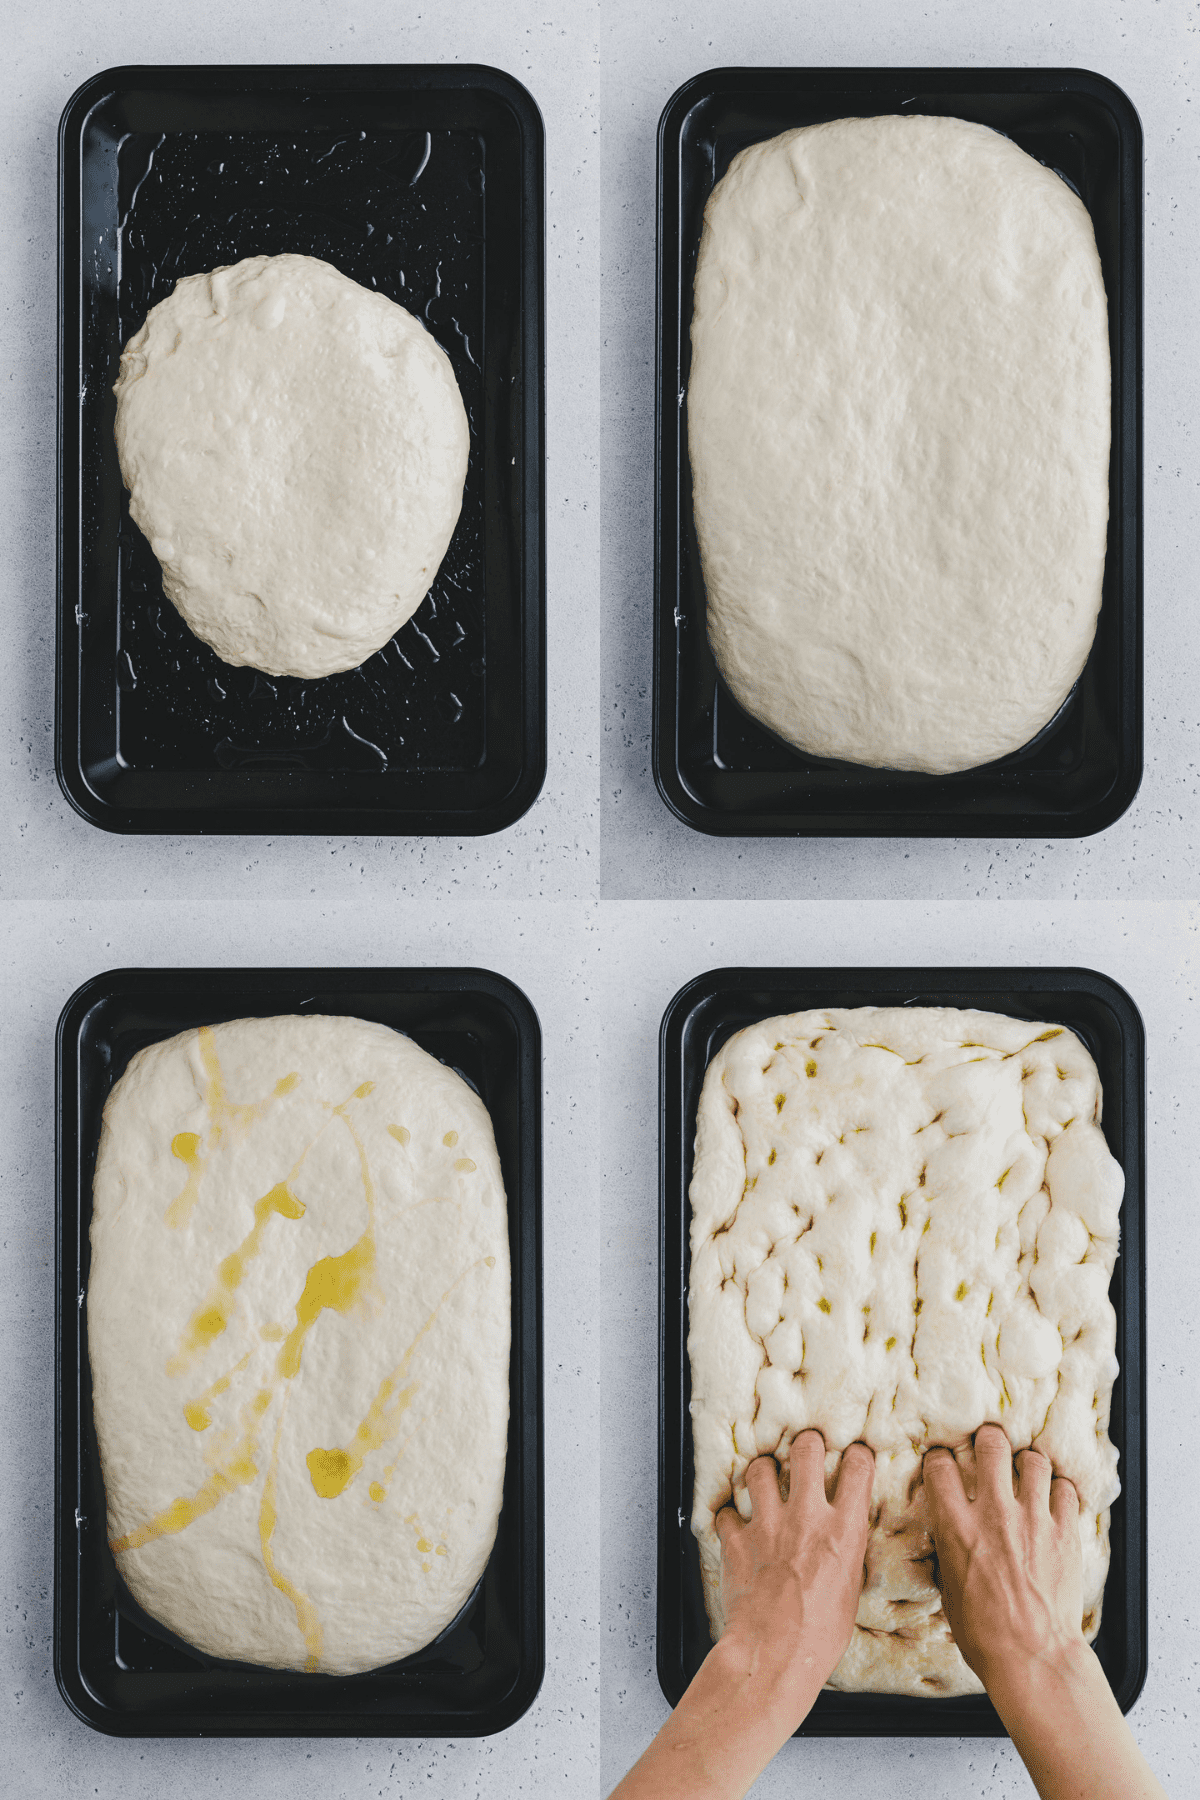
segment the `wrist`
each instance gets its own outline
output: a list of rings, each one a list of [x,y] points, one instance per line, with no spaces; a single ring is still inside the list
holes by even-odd
[[[983,1675],[988,1694],[1007,1725],[1010,1721],[1047,1710],[1059,1710],[1065,1699],[1088,1695],[1098,1682],[1108,1691],[1107,1681],[1091,1648],[1081,1635],[1056,1641],[1036,1654],[1009,1658]]]
[[[772,1630],[750,1629],[736,1621],[728,1627],[713,1650],[731,1676],[750,1682],[764,1702],[774,1696],[787,1710],[798,1710],[796,1724],[809,1709],[831,1671],[811,1631],[800,1622],[782,1619]]]

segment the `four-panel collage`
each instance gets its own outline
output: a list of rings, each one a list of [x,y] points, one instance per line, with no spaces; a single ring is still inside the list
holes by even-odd
[[[8,1756],[17,1795],[586,1794],[640,1800],[889,1792],[1125,1800],[1200,1793],[1191,1507],[1196,1465],[1188,1179],[1195,1155],[1192,641],[1171,623],[1162,557],[1185,583],[1196,552],[1187,434],[1196,230],[1162,172],[1200,156],[1188,102],[1187,7],[1068,8],[1065,35],[1025,6],[725,8],[467,6],[456,20],[404,8],[218,10],[191,31],[135,8],[110,35],[70,0],[21,50],[19,115],[44,139],[18,210],[58,252],[35,276],[56,354],[57,458],[38,579],[57,561],[57,629],[30,627],[47,680],[19,691],[37,789],[12,789],[2,1077],[13,1103],[10,1442],[20,1468],[7,1511]]]

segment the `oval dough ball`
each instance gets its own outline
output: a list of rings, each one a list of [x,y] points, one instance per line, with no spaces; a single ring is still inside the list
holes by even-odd
[[[718,667],[740,705],[801,751],[862,764],[942,773],[979,766],[1022,747],[1052,719],[1080,674],[1095,634],[1107,540],[1110,382],[1106,295],[1088,211],[1061,179],[992,129],[948,117],[846,119],[789,132],[739,153],[707,203],[696,274],[688,410],[695,518],[708,597],[708,632]]]
[[[462,1608],[489,1560],[501,1505],[507,1444],[510,1287],[506,1201],[489,1115],[463,1079],[396,1031],[354,1018],[306,1016],[243,1020],[190,1031],[139,1052],[114,1087],[105,1108],[95,1176],[87,1318],[96,1429],[107,1499],[108,1537],[121,1574],[145,1611],[208,1655],[282,1668],[348,1674],[389,1664],[431,1642]]]
[[[385,644],[416,610],[432,584],[458,520],[468,462],[469,426],[449,359],[412,313],[310,256],[257,257],[180,281],[169,298],[154,307],[121,356],[115,436],[132,515],[162,564],[164,589],[191,629],[225,661],[277,675],[317,678],[355,667]]]

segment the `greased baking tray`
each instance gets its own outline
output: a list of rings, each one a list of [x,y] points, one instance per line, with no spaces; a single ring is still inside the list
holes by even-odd
[[[506,978],[480,969],[436,969],[130,970],[103,973],[78,990],[61,1013],[57,1037],[58,1145],[55,1675],[64,1700],[87,1724],[114,1736],[473,1736],[499,1732],[528,1710],[544,1671],[541,1284],[541,1046],[538,1019],[526,996]],[[477,1090],[491,1113],[507,1193],[513,1290],[508,1454],[498,1535],[481,1581],[451,1625],[427,1648],[386,1668],[353,1677],[313,1676],[258,1668],[204,1656],[145,1616],[121,1581],[107,1544],[105,1502],[93,1427],[86,1319],[92,1179],[103,1101],[133,1054],[145,1045],[206,1022],[287,1012],[354,1015],[395,1027],[453,1068]]]
[[[689,1188],[698,1097],[709,1060],[736,1030],[769,1016],[812,1008],[903,1005],[975,1008],[1064,1024],[1078,1035],[1096,1060],[1103,1086],[1103,1130],[1125,1176],[1120,1249],[1109,1293],[1116,1312],[1119,1373],[1113,1392],[1110,1433],[1119,1453],[1122,1491],[1111,1512],[1111,1560],[1096,1650],[1120,1706],[1127,1712],[1142,1689],[1147,1667],[1147,1597],[1145,1383],[1145,1040],[1141,1016],[1129,995],[1110,978],[1089,970],[1052,968],[725,969],[699,975],[674,997],[663,1018],[660,1039],[660,1414],[657,1666],[662,1691],[674,1706],[711,1646],[696,1543],[690,1527],[693,1482],[687,1325]],[[798,1735],[1004,1736],[1004,1727],[986,1697],[928,1698],[822,1691]]]
[[[124,67],[93,76],[70,101],[60,121],[59,581],[56,768],[67,800],[92,823],[120,832],[475,834],[504,828],[531,806],[545,775],[544,568],[544,133],[532,96],[509,75],[478,66]],[[162,592],[158,561],[130,517],[113,439],[115,382],[122,345],[181,277],[256,254],[311,253],[418,313],[451,359],[470,421],[470,459],[461,518],[430,594],[392,641],[358,669],[311,683],[232,668],[190,633]]]
[[[1132,802],[1142,774],[1142,133],[1137,113],[1125,93],[1103,76],[1072,69],[732,69],[702,73],[677,91],[661,116],[658,140],[658,240],[654,774],[665,803],[686,823],[710,835],[830,835],[1064,837],[1089,835],[1113,823]],[[1113,384],[1109,530],[1101,612],[1095,642],[1081,677],[1054,720],[1025,748],[986,767],[947,776],[879,770],[802,755],[748,716],[720,680],[706,635],[705,593],[693,523],[686,422],[693,278],[704,204],[739,150],[785,130],[838,117],[888,113],[950,114],[994,127],[1070,181],[1092,215],[1108,295]]]

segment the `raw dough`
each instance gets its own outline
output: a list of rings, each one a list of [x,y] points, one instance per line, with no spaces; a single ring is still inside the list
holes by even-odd
[[[180,281],[124,348],[117,385],[116,441],[131,512],[162,565],[164,589],[192,630],[230,664],[252,666],[271,674],[315,678],[355,667],[385,643],[416,610],[432,584],[459,517],[470,446],[467,419],[449,359],[412,313],[310,256],[257,257]]]
[[[789,132],[738,154],[707,203],[696,274],[688,412],[695,518],[707,590],[709,638],[721,673],[743,708],[802,751],[864,764],[943,773],[981,765],[1024,746],[1055,714],[1081,672],[1094,636],[1105,559],[1110,431],[1110,372],[1105,291],[1089,213],[1063,181],[994,130],[949,117],[846,119]]]
[[[497,1530],[507,1445],[510,1290],[505,1193],[489,1117],[481,1101],[455,1073],[388,1027],[352,1018],[308,1016],[242,1020],[184,1033],[136,1054],[106,1103],[95,1177],[87,1310],[96,1427],[108,1505],[108,1533],[120,1573],[147,1612],[207,1654],[265,1665],[346,1674],[387,1664],[429,1643],[456,1614],[481,1576]]]
[[[1080,1492],[1085,1635],[1096,1635],[1109,1557],[1109,1507],[1119,1491],[1116,1451],[1107,1434],[1115,1361],[1115,1316],[1107,1294],[1117,1250],[1123,1176],[1099,1128],[1102,1095],[1095,1065],[1077,1038],[1063,1027],[956,1009],[863,1008],[775,1017],[735,1034],[710,1063],[699,1103],[693,1180],[688,1334],[696,1479],[693,1517],[714,1636],[723,1628],[714,1514],[732,1495],[747,1514],[743,1472],[757,1454],[783,1454],[801,1429],[823,1431],[830,1482],[846,1445],[861,1437],[877,1454],[865,1585],[853,1638],[829,1685],[927,1696],[982,1691],[953,1643],[933,1578],[920,1475],[926,1447],[952,1447],[973,1490],[972,1434],[985,1421],[1001,1424],[1015,1449],[1035,1444]]]

